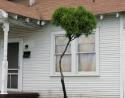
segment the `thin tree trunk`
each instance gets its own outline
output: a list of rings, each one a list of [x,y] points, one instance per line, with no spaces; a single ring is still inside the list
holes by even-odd
[[[61,77],[61,81],[62,87],[64,98],[68,98],[67,95],[66,89],[65,86],[64,76],[62,70],[62,66],[61,65],[63,56],[65,55],[65,51],[66,52],[69,45],[71,41],[70,39],[66,45],[64,52],[61,54],[59,62],[59,65]]]

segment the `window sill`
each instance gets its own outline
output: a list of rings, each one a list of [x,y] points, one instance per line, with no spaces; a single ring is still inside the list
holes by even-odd
[[[83,73],[72,74],[74,73],[64,73],[64,76],[67,77],[99,77],[100,76],[99,72],[83,72],[85,73],[81,72]],[[58,73],[54,73],[49,76],[51,77],[60,77],[60,74]]]

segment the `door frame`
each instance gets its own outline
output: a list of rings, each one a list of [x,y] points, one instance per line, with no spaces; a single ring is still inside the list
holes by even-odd
[[[19,68],[18,77],[18,88],[16,89],[8,89],[8,91],[22,91],[22,82],[23,84],[22,77],[22,72],[23,74],[22,70],[23,58],[23,39],[21,38],[9,38],[8,41],[8,43],[13,43],[18,42],[19,44],[19,51],[18,64]]]

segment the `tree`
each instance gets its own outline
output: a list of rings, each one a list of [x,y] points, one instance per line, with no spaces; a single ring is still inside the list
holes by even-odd
[[[96,27],[96,19],[94,15],[83,7],[81,6],[80,6],[76,8],[70,7],[69,8],[63,7],[58,8],[54,13],[52,19],[52,23],[57,26],[61,26],[65,31],[65,35],[68,39],[68,41],[64,50],[60,57],[59,64],[60,73],[61,77],[62,91],[63,89],[64,98],[67,98],[67,95],[65,85],[64,76],[62,70],[62,66],[61,66],[63,55],[64,57],[66,50],[67,52],[67,49],[70,44],[70,42],[77,38],[78,38],[82,35],[85,35],[86,37],[91,34],[92,34],[93,29],[97,28]]]

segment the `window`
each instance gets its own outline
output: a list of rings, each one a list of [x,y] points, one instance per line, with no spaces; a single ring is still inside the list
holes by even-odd
[[[83,35],[79,38],[72,41],[67,50],[62,60],[62,69],[65,75],[68,76],[95,76],[99,74],[99,68],[98,64],[99,60],[99,54],[98,47],[99,43],[98,29],[95,31],[97,32],[92,34],[87,37]],[[57,32],[52,34],[52,56],[51,60],[52,64],[51,69],[51,73],[52,77],[53,75],[57,76],[60,75],[59,72],[59,61],[61,53],[63,52],[68,40],[65,36],[64,33],[65,32]]]

